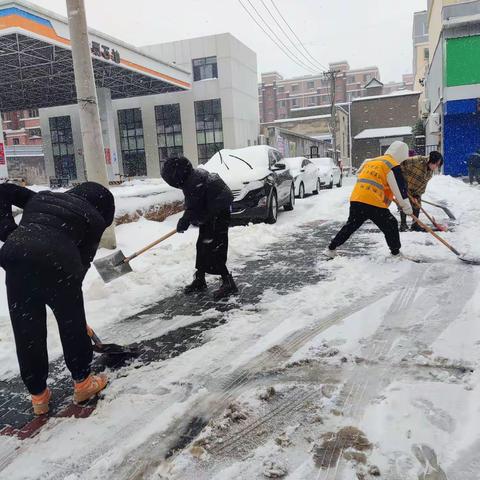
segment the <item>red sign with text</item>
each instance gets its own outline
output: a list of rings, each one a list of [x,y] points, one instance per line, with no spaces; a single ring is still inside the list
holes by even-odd
[[[110,148],[105,148],[105,157],[106,163],[107,165],[111,165],[111,152]]]
[[[6,161],[4,145],[3,143],[0,143],[0,165],[6,165]]]

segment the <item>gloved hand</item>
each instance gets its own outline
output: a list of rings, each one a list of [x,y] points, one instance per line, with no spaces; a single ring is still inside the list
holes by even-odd
[[[179,233],[183,233],[188,229],[190,225],[190,221],[184,216],[182,216],[179,220],[177,224],[177,232]]]
[[[199,226],[207,222],[207,216],[205,215],[198,215],[196,218],[192,218],[192,219],[190,223],[195,226]]]
[[[401,207],[403,211],[406,215],[411,215],[413,214],[413,210],[411,205],[409,201],[408,200],[404,200],[401,205]]]

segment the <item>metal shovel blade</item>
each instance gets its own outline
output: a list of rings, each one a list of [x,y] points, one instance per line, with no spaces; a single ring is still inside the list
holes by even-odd
[[[125,258],[126,258],[121,250],[118,251],[104,257],[96,260],[93,262],[98,272],[105,283],[108,283],[115,279],[133,271],[128,262],[124,262]]]

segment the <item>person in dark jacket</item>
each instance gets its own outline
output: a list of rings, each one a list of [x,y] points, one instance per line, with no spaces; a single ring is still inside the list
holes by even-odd
[[[51,308],[57,320],[65,361],[74,381],[74,401],[78,403],[89,399],[105,387],[107,380],[106,375],[91,375],[90,368],[92,357],[92,345],[88,334],[83,300],[82,283],[93,259],[104,231],[112,223],[114,215],[114,199],[109,190],[94,182],[86,182],[64,193],[55,193],[48,191],[34,192],[26,188],[10,184],[0,184],[0,240],[5,242],[0,251],[0,265],[6,270],[6,284],[9,309],[15,340],[21,376],[31,396],[35,415],[47,413],[51,392],[47,387],[48,365],[46,315],[46,305]],[[17,227],[12,214],[12,205],[23,209],[22,219]]]
[[[480,148],[478,151],[470,155],[467,162],[469,178],[470,185],[473,185],[475,179],[480,186]]]
[[[177,225],[177,231],[181,233],[186,231],[190,225],[199,226],[199,235],[196,246],[196,271],[193,282],[185,287],[184,291],[188,294],[205,290],[207,286],[205,278],[205,274],[221,275],[222,283],[219,289],[214,292],[214,299],[220,299],[238,292],[235,282],[226,265],[228,250],[228,234],[233,196],[231,190],[217,174],[210,173],[204,169],[194,169],[190,161],[184,157],[171,157],[165,163],[162,170],[162,177],[171,186],[182,189],[185,197],[185,210]]]

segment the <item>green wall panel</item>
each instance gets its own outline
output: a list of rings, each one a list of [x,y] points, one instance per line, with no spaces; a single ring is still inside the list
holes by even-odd
[[[450,87],[453,86],[468,85],[480,83],[480,35],[475,36],[447,39],[446,77],[446,85]]]

